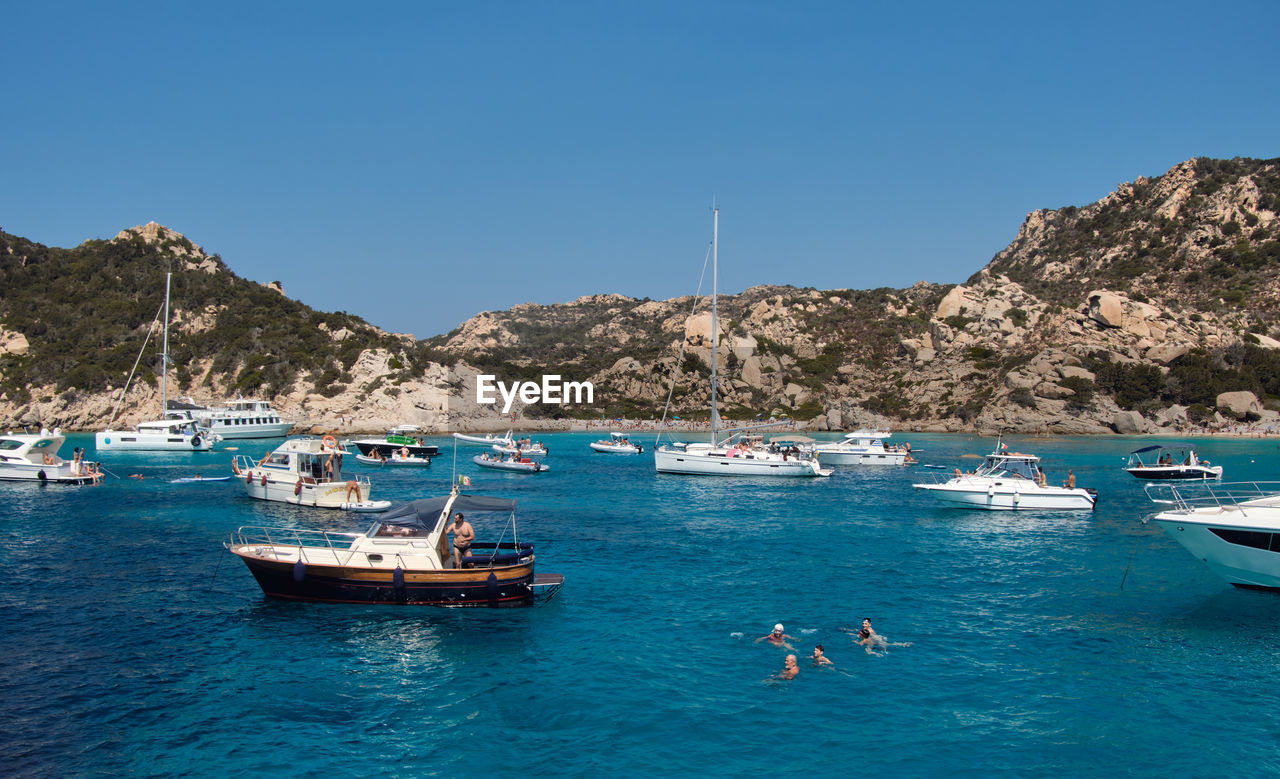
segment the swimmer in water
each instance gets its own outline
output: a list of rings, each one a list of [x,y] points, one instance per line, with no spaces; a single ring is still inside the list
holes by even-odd
[[[877,654],[876,650],[880,650],[879,654],[883,654],[889,646],[904,647],[912,646],[910,642],[889,642],[872,628],[870,618],[864,618],[861,629],[857,633],[857,643],[863,646],[868,654]]]
[[[756,639],[755,643],[762,641],[767,640],[774,645],[790,649],[794,648],[786,640],[795,638],[784,633],[784,625],[777,623],[770,634]]]
[[[834,666],[833,662],[825,656],[825,651],[823,645],[819,644],[813,649],[812,663],[814,667],[829,666]]]
[[[778,673],[776,678],[783,680],[793,680],[798,674],[798,668],[796,655],[790,653],[785,660],[784,667]]]

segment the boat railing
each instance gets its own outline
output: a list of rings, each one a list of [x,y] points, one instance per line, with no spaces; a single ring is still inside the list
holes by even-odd
[[[1221,507],[1233,507],[1245,502],[1268,498],[1280,499],[1280,481],[1232,482],[1224,483],[1204,481],[1190,483],[1145,485],[1146,494],[1154,503],[1171,506],[1176,510],[1188,511],[1199,508]]]
[[[323,548],[335,551],[347,551],[362,534],[275,527],[264,527],[242,526],[231,534],[231,544],[238,546],[279,546],[304,548]]]

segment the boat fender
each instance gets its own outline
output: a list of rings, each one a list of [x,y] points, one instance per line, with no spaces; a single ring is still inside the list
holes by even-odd
[[[246,471],[246,484],[251,486],[253,479],[253,475],[251,471]]]
[[[328,448],[337,448],[337,442],[335,437],[331,435],[325,435],[322,440],[323,445]]]
[[[405,585],[404,572],[402,567],[398,565],[393,572],[393,584],[396,589],[403,589]]]
[[[199,448],[202,443],[202,438],[198,435],[194,435],[191,440],[191,445],[195,448]]]
[[[295,485],[294,494],[296,496],[301,494],[303,483],[303,479],[299,478]]]
[[[486,582],[486,592],[487,596],[490,601],[496,601],[499,596],[498,586],[496,574],[492,572],[488,576]]]
[[[268,480],[266,473],[264,472],[261,476],[261,481],[260,479],[261,486],[266,487]]]
[[[1012,499],[1015,506],[1020,503],[1020,492],[1015,492]]]
[[[989,498],[993,498],[995,493],[994,487],[989,487],[988,491],[987,489],[987,494]]]
[[[305,563],[300,558],[293,567],[293,579],[295,583],[302,583],[305,577],[306,567]]]
[[[47,474],[42,468],[37,475],[39,481],[44,482],[47,480]]]

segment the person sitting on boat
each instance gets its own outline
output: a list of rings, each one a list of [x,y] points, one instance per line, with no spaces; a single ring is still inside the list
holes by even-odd
[[[793,647],[786,640],[795,638],[785,634],[783,624],[779,623],[774,626],[772,633],[756,639],[755,643],[766,640],[775,645],[785,647],[789,649]]]
[[[407,446],[402,446],[398,453],[401,460],[407,460],[410,456],[410,451]]]
[[[1075,489],[1076,483],[1075,476],[1073,470],[1069,469],[1067,478],[1065,486],[1069,489]]]
[[[469,554],[469,550],[475,538],[474,528],[466,521],[462,512],[454,516],[455,522],[451,529],[453,534],[453,552],[455,560],[455,566],[459,568],[463,567],[462,558]]]

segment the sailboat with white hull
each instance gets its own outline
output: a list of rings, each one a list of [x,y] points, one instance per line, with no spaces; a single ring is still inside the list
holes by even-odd
[[[832,470],[822,468],[813,454],[796,455],[775,451],[743,441],[734,444],[734,437],[744,429],[721,429],[717,406],[717,380],[716,355],[718,336],[717,302],[718,246],[718,208],[713,208],[712,266],[713,274],[712,306],[711,415],[710,441],[706,443],[690,443],[678,442],[656,447],[654,453],[656,471],[660,473],[691,475],[792,477],[831,476]],[[730,435],[722,439],[724,432]]]
[[[215,437],[210,431],[200,428],[194,419],[161,419],[140,423],[132,430],[114,430],[110,428],[95,434],[95,447],[99,451],[209,451],[212,447]],[[166,289],[164,307],[164,328],[161,369],[160,374],[162,394],[160,412],[164,416],[167,398],[168,341],[167,332],[169,310],[171,272],[166,274]],[[111,419],[113,420],[128,389],[129,381],[127,381]],[[144,340],[143,351],[147,347]]]

